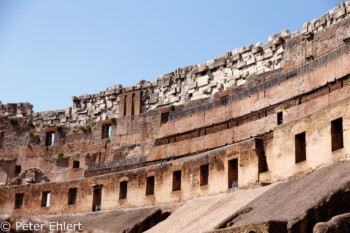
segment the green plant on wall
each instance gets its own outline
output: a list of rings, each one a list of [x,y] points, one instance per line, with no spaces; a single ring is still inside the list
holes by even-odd
[[[170,105],[169,108],[170,111],[175,111],[175,106],[174,105]]]
[[[9,118],[8,121],[13,125],[17,125],[18,123],[18,121],[17,120],[13,118]]]
[[[32,137],[38,137],[38,134],[33,130],[32,129],[29,133],[29,136]]]
[[[116,121],[116,118],[114,117],[113,116],[110,120],[112,124],[113,122],[113,125]]]
[[[79,129],[83,132],[86,133],[87,131],[88,130],[84,127],[82,125]]]
[[[85,127],[81,126],[79,129],[83,132],[85,133],[90,132],[91,132],[91,127],[89,126]]]
[[[28,124],[29,127],[34,127],[34,125],[32,121],[29,121]]]
[[[63,153],[59,153],[57,157],[59,158],[63,158],[64,156],[64,154]]]
[[[55,128],[57,132],[61,132],[63,128],[62,126],[56,126]]]

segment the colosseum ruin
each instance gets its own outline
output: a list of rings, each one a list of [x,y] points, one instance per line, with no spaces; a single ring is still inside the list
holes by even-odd
[[[22,218],[49,221],[81,223],[84,229],[99,230],[103,232],[157,232],[265,233],[350,232],[350,101],[350,1],[341,3],[319,18],[304,24],[301,30],[293,32],[287,30],[271,35],[266,44],[258,43],[230,51],[202,64],[188,66],[157,77],[154,82],[141,81],[134,86],[124,87],[115,85],[99,93],[72,97],[72,107],[56,111],[34,112],[31,103],[0,103],[0,203],[1,221],[11,221],[10,232],[15,232],[14,220]]]

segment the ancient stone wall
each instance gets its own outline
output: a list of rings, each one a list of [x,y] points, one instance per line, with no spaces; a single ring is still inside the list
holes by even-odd
[[[23,208],[14,212],[30,214],[47,214],[69,212],[87,212],[92,210],[93,196],[93,187],[103,187],[102,209],[110,209],[179,202],[200,196],[222,192],[234,186],[248,186],[255,183],[269,183],[313,170],[339,160],[348,159],[348,128],[350,116],[345,107],[349,105],[350,87],[350,33],[349,2],[342,3],[319,19],[305,24],[302,30],[291,34],[287,31],[272,35],[267,44],[250,45],[227,53],[203,64],[186,67],[158,77],[154,83],[142,81],[135,86],[122,88],[119,84],[97,94],[73,97],[73,106],[68,109],[33,113],[33,106],[28,103],[0,104],[0,208],[13,210],[16,193],[26,193],[24,204],[29,209],[26,213]],[[77,188],[79,200],[74,207],[66,203],[69,188]],[[182,190],[172,190],[174,179],[174,171],[181,171],[183,182]],[[41,208],[42,193],[52,190],[52,207]],[[128,198],[120,198],[121,182],[129,182]],[[342,118],[341,133],[333,134],[333,122]],[[333,151],[333,138],[342,135],[342,147]],[[154,194],[149,194],[148,183],[153,183]],[[171,104],[176,105],[174,112],[168,108]]]
[[[107,119],[140,114],[149,110],[172,105],[185,105],[200,100],[214,99],[214,94],[240,86],[259,75],[275,70],[287,71],[317,57],[325,52],[322,46],[315,46],[315,43],[310,43],[314,35],[349,17],[350,7],[349,2],[342,2],[321,17],[303,25],[303,29],[292,33],[287,30],[271,35],[266,44],[258,43],[254,46],[250,45],[228,52],[202,64],[188,66],[160,76],[153,83],[142,81],[137,85],[124,88],[119,84],[108,88],[103,92],[96,94],[73,97],[73,106],[67,109],[52,111],[33,113],[31,104],[25,103],[0,105],[0,115],[11,117],[29,117],[35,125],[48,125],[83,126],[93,122],[103,121]],[[341,30],[337,30],[336,40],[341,42],[348,40],[350,32]],[[330,49],[335,47],[335,43],[323,45]],[[320,38],[320,44],[326,37],[324,36]],[[124,104],[127,111],[124,115]],[[124,96],[129,96],[126,102]]]
[[[102,188],[102,195],[101,206],[102,210],[114,209],[128,207],[136,207],[163,204],[175,203],[196,197],[214,194],[221,192],[241,184],[247,185],[256,183],[258,180],[258,169],[259,155],[256,149],[259,144],[259,139],[251,139],[244,142],[226,146],[209,152],[190,157],[141,168],[118,172],[111,174],[58,182],[42,182],[38,184],[5,186],[1,188],[0,197],[0,208],[8,210],[18,214],[40,214],[38,213],[50,214],[80,212],[88,212],[92,211],[93,198],[93,191],[94,187],[98,187]],[[240,179],[236,180],[236,185],[232,186],[227,178],[228,169],[228,160],[236,159],[239,161],[237,165],[236,170]],[[77,188],[77,195],[76,204],[72,205],[68,205],[68,193],[70,188]],[[15,205],[15,193],[24,193],[24,202],[22,208],[13,208]],[[43,192],[50,192],[51,196],[50,204],[49,208],[42,206],[42,198]],[[120,182],[127,181],[127,190],[125,198],[120,196],[121,189]],[[152,189],[152,193],[147,193],[148,177],[153,177]],[[181,171],[177,185],[174,184],[174,171]],[[257,161],[252,171],[251,163],[246,163],[248,159]],[[207,166],[208,171],[204,175],[201,166]],[[244,173],[250,173],[250,176],[245,176]],[[204,178],[207,182],[202,182]]]

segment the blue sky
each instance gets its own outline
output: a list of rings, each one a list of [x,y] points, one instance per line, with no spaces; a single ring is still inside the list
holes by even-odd
[[[165,0],[132,1],[104,0],[49,0],[0,0],[0,99],[3,103],[26,102],[33,103],[35,111],[63,109],[72,105],[71,97],[103,91],[109,86],[121,83],[124,87],[137,84],[142,79],[152,82],[157,76],[172,71],[177,68],[204,62],[226,52],[251,43],[261,42],[266,43],[269,35],[288,29],[292,32],[302,28],[303,23],[319,17],[334,7],[341,1],[333,0],[301,0],[285,1],[269,0],[265,1],[257,0],[179,0],[175,1]]]

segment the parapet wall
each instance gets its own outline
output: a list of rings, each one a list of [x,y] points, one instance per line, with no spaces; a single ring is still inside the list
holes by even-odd
[[[33,113],[31,104],[25,103],[0,105],[0,116],[15,117],[28,117],[36,126],[40,125],[53,126],[59,125],[72,126],[83,126],[93,122],[99,122],[113,117],[118,118],[143,113],[149,110],[166,107],[172,104],[176,106],[187,105],[201,101],[214,100],[217,93],[221,93],[248,83],[253,83],[257,76],[274,71],[281,74],[303,64],[322,54],[313,53],[313,48],[308,47],[308,41],[312,40],[314,34],[332,26],[336,23],[349,17],[350,13],[350,2],[342,2],[321,17],[303,25],[303,29],[292,33],[287,30],[271,35],[266,44],[258,43],[254,46],[250,44],[244,47],[230,51],[211,60],[201,64],[179,68],[172,72],[160,76],[153,82],[142,81],[137,85],[124,88],[119,84],[108,88],[104,91],[96,94],[73,97],[73,106],[68,109]],[[338,31],[336,37],[346,40],[350,36],[349,32]],[[296,38],[303,40],[296,51],[293,45]],[[298,51],[304,48],[305,51]]]

